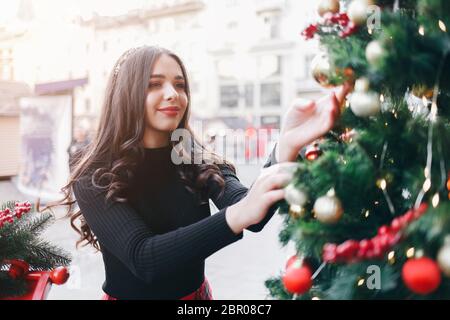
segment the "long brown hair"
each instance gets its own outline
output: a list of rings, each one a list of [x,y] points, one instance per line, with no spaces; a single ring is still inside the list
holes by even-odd
[[[87,147],[80,158],[72,165],[73,169],[68,184],[61,189],[65,196],[58,204],[69,206],[67,215],[70,219],[72,228],[80,234],[80,238],[77,242],[77,247],[81,244],[86,245],[90,244],[100,251],[97,239],[84,219],[81,210],[73,211],[72,206],[77,202],[72,197],[74,183],[84,176],[91,175],[93,185],[103,189],[106,193],[106,198],[119,202],[127,202],[126,192],[130,186],[129,183],[136,174],[135,169],[143,161],[144,147],[142,143],[145,129],[145,102],[148,83],[153,65],[158,57],[165,54],[175,59],[179,64],[186,82],[186,91],[188,102],[186,111],[178,127],[188,130],[190,134],[194,153],[202,153],[203,160],[201,164],[179,165],[175,169],[188,190],[196,195],[201,203],[207,202],[207,189],[208,183],[213,182],[217,184],[222,194],[224,187],[224,180],[220,168],[224,166],[236,172],[234,166],[204,146],[196,136],[188,123],[190,115],[190,95],[188,79],[185,67],[180,58],[172,52],[164,48],[147,46],[128,50],[117,61],[109,77],[101,115],[95,138]],[[182,143],[169,141],[176,150],[186,150]],[[80,226],[75,225],[78,219]],[[182,152],[186,156],[188,152]]]

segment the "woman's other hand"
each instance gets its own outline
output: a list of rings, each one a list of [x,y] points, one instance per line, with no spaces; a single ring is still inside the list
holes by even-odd
[[[284,188],[292,179],[294,173],[298,166],[296,162],[287,162],[275,164],[262,170],[245,197],[238,202],[228,207],[226,211],[226,219],[228,224],[235,234],[239,234],[246,228],[262,221],[271,206],[278,201],[284,198]]]
[[[296,99],[285,115],[283,121],[279,138],[277,145],[276,155],[279,162],[296,161],[300,149],[327,133],[333,126],[335,121],[339,115],[340,107],[349,91],[351,90],[352,86],[350,83],[345,83],[340,89],[337,94],[333,93],[316,101],[309,101],[302,99]]]

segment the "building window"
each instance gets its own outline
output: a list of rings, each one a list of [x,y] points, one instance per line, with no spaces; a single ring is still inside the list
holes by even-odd
[[[226,0],[225,5],[226,8],[233,8],[237,6],[238,2],[237,0]]]
[[[282,71],[281,67],[282,63],[282,58],[281,56],[271,55],[264,55],[266,56],[262,56],[260,62],[259,66],[260,78],[264,79],[272,77],[280,76]]]
[[[281,15],[279,10],[274,10],[272,11],[264,11],[259,14],[262,21],[262,28],[263,26],[262,34],[264,39],[276,39],[280,38],[281,32]]]
[[[221,80],[231,79],[235,79],[235,75],[233,72],[234,69],[232,60],[224,58],[217,61],[216,65],[217,73]]]
[[[246,84],[244,87],[245,106],[248,107],[253,107],[254,101],[254,85],[252,84]]]
[[[272,115],[274,116],[262,116],[261,119],[261,127],[269,129],[279,129],[280,127],[280,116],[276,115]]]
[[[280,83],[262,83],[261,86],[261,106],[263,107],[267,107],[280,106],[281,104],[281,87]]]
[[[223,85],[221,86],[220,87],[220,105],[221,107],[234,108],[238,107],[239,103],[239,90],[237,85]]]

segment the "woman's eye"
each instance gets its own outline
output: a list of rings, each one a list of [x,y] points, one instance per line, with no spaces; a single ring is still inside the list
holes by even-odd
[[[162,84],[158,83],[149,83],[148,88],[153,88],[158,87]]]
[[[176,87],[181,89],[185,89],[186,86],[185,83],[179,83],[175,85],[177,86]]]

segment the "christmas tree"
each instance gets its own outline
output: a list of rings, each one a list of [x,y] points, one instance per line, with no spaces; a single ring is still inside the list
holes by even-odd
[[[18,298],[26,294],[35,289],[33,286],[35,279],[39,279],[45,273],[40,271],[47,271],[50,281],[57,284],[62,284],[67,280],[68,276],[67,270],[62,266],[67,266],[70,262],[70,256],[59,248],[38,237],[49,225],[54,219],[53,215],[48,212],[36,212],[35,207],[28,202],[21,203],[16,201],[11,201],[3,204],[0,208],[0,298]]]
[[[324,88],[354,81],[354,89],[341,109],[341,116],[332,131],[305,150],[299,158],[299,167],[293,180],[285,189],[285,201],[281,203],[279,212],[283,215],[284,223],[279,237],[282,244],[294,243],[297,252],[287,262],[279,276],[265,281],[272,298],[280,299],[450,299],[450,34],[450,2],[443,0],[374,1],[366,0],[340,1],[324,0],[319,3],[319,20],[306,28],[301,34],[308,39],[317,38],[322,52],[312,61],[312,75]]]

